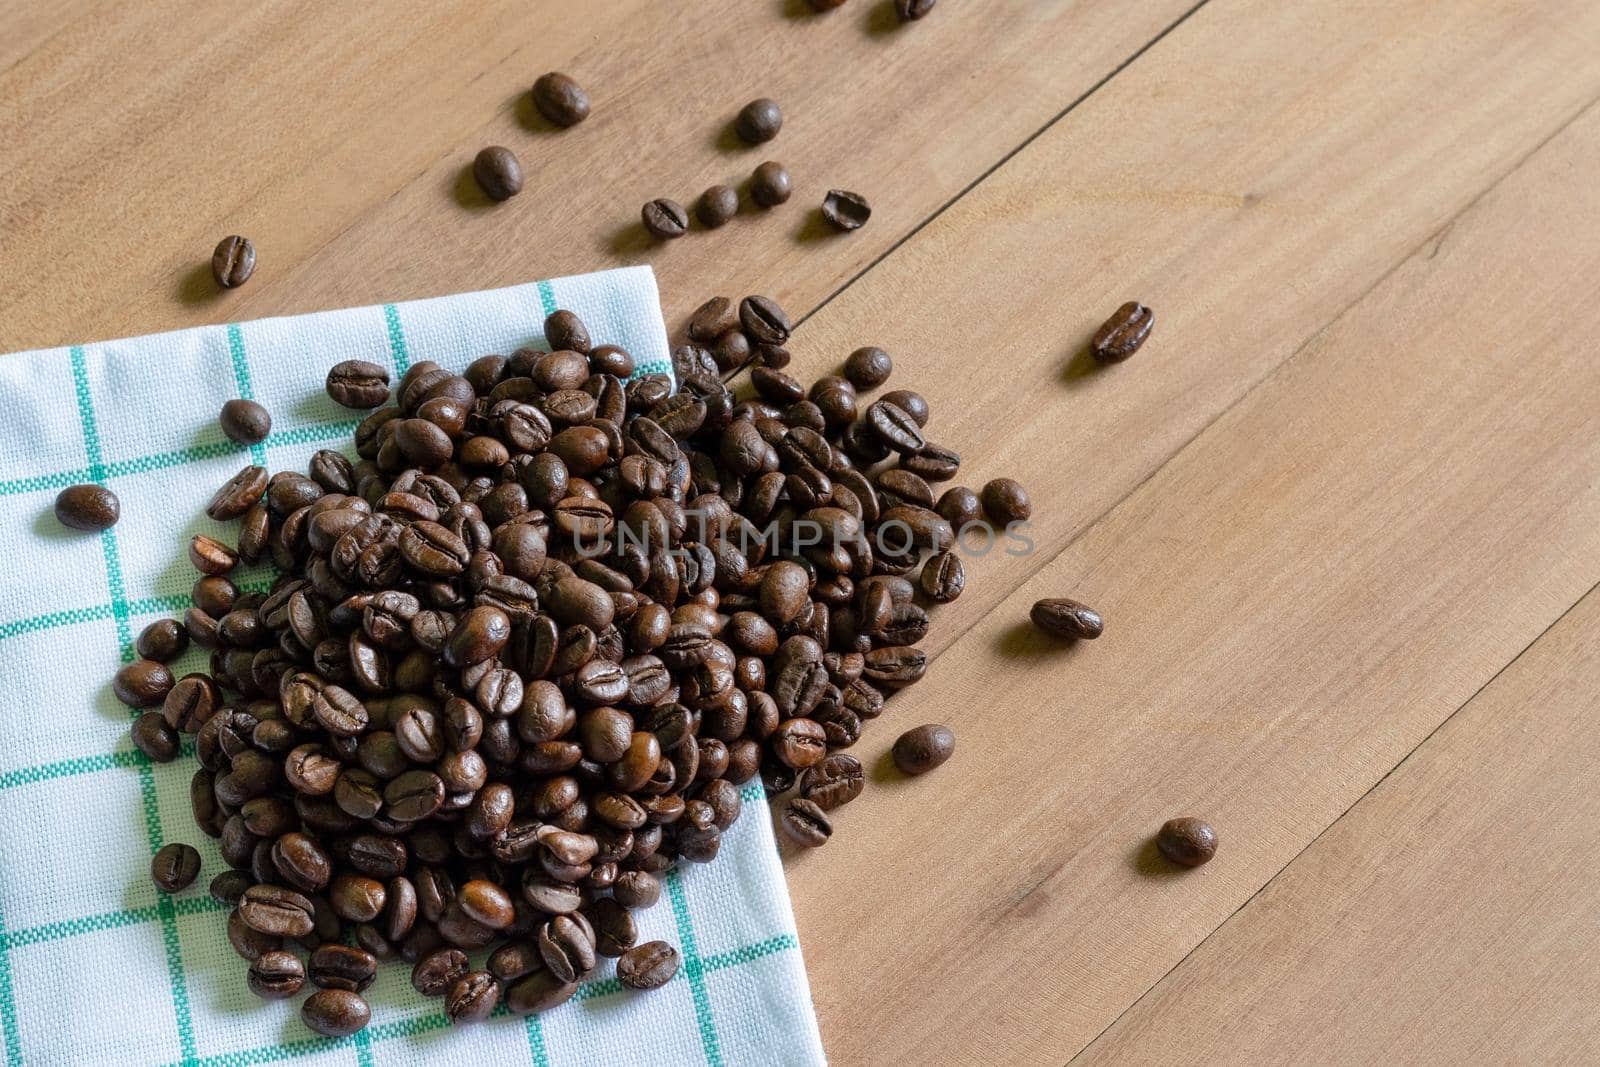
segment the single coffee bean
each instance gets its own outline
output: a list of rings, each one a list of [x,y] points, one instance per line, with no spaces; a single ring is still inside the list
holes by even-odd
[[[862,390],[876,388],[885,383],[890,376],[892,369],[892,361],[888,353],[882,349],[874,346],[866,346],[853,351],[844,364],[844,377],[855,387]]]
[[[1216,853],[1218,843],[1215,831],[1209,824],[1200,819],[1189,817],[1181,817],[1167,821],[1160,829],[1156,837],[1156,845],[1161,854],[1172,863],[1187,867],[1198,867],[1210,861]]]
[[[779,817],[779,825],[788,839],[797,845],[807,848],[819,847],[827,842],[832,833],[832,824],[823,808],[814,801],[802,798],[795,798],[786,802]]]
[[[733,218],[738,212],[738,195],[731,186],[719,184],[707,188],[698,199],[695,206],[696,216],[702,225],[709,229],[718,228]]]
[[[210,883],[209,892],[212,898],[221,904],[236,905],[253,883],[251,876],[246,872],[235,870],[227,870],[216,875]]]
[[[411,981],[414,988],[425,996],[443,996],[454,984],[468,973],[470,965],[467,955],[458,948],[446,947],[429,954],[418,962],[412,970]]]
[[[175,684],[172,674],[165,664],[150,660],[141,659],[125,665],[118,670],[113,680],[113,690],[118,699],[129,706],[137,708],[149,708],[162,704]]]
[[[362,993],[376,980],[378,961],[371,953],[361,948],[334,943],[320,945],[311,955],[308,970],[310,979],[316,986],[326,989],[341,989]]]
[[[735,130],[741,139],[751,145],[764,143],[777,137],[784,120],[779,105],[771,98],[758,98],[743,106],[735,120]]]
[[[904,773],[910,775],[921,775],[938,767],[948,760],[954,751],[955,739],[953,732],[946,726],[934,724],[926,724],[907,731],[900,736],[893,745],[892,754],[896,766]]]
[[[765,345],[783,345],[788,339],[792,329],[791,323],[786,313],[777,302],[768,297],[756,295],[744,298],[739,305],[739,317],[742,328],[754,343]]]
[[[757,166],[753,172],[750,183],[750,195],[754,203],[763,208],[771,208],[785,203],[792,195],[792,181],[788,169],[781,163],[774,161],[766,161]]]
[[[1102,364],[1119,363],[1131,357],[1146,341],[1153,326],[1153,313],[1151,309],[1137,302],[1131,301],[1122,305],[1096,332],[1091,343],[1091,351],[1095,359]]]
[[[532,98],[538,112],[551,122],[562,127],[572,127],[583,121],[590,114],[590,101],[587,93],[577,82],[567,75],[559,72],[550,72],[539,77],[532,87]]]
[[[270,433],[272,422],[270,414],[264,406],[252,400],[244,399],[232,399],[223,404],[219,417],[219,423],[227,439],[239,444],[252,445],[264,441]]]
[[[136,642],[136,650],[141,658],[167,663],[181,655],[189,645],[189,634],[176,620],[162,619],[151,623],[142,630]]]
[[[197,850],[188,844],[169,843],[157,851],[151,860],[151,877],[157,887],[167,893],[175,893],[187,888],[194,882],[200,871],[201,859]]]
[[[458,979],[447,992],[445,998],[445,1012],[450,1022],[457,1025],[487,1019],[499,1003],[500,987],[494,975],[486,971],[472,971]]]
[[[1024,521],[1031,517],[1031,502],[1024,488],[1012,478],[997,478],[984,485],[981,496],[983,507],[991,519],[1001,526]]]
[[[646,203],[641,210],[641,219],[644,226],[651,235],[660,240],[669,240],[683,236],[688,226],[688,213],[680,203],[668,198],[657,198]]]
[[[798,785],[801,798],[811,801],[824,811],[833,810],[858,797],[865,787],[865,772],[857,757],[835,751],[802,773]]]
[[[592,347],[591,337],[586,325],[579,316],[569,310],[557,310],[547,317],[544,324],[544,333],[546,340],[556,351],[573,351],[587,355]]]
[[[929,599],[937,603],[948,603],[959,597],[965,586],[964,566],[959,556],[953,552],[945,551],[930,557],[923,566],[920,577],[920,588]]]
[[[275,950],[262,953],[249,967],[247,983],[252,992],[264,999],[285,999],[296,995],[304,985],[305,969],[298,957],[287,951]]]
[[[860,229],[870,219],[871,207],[865,198],[859,194],[845,190],[834,189],[827,192],[822,205],[822,213],[825,219],[839,230],[848,232]]]
[[[276,937],[301,938],[313,933],[316,908],[308,898],[291,890],[268,884],[254,885],[244,893],[239,904],[238,914],[245,925],[258,932]]]
[[[194,567],[204,575],[222,575],[230,571],[238,564],[239,558],[236,552],[221,542],[205,535],[196,534],[192,537],[189,546],[189,558]]]
[[[588,929],[588,924],[568,915],[558,915],[539,928],[536,941],[541,955],[549,972],[563,982],[578,981],[595,966],[596,960],[592,930]]]
[[[954,486],[944,492],[935,505],[936,512],[947,521],[958,534],[962,528],[978,519],[980,515],[981,503],[977,494],[966,486]]]
[[[481,150],[474,159],[473,172],[475,180],[486,196],[495,201],[504,201],[519,193],[522,189],[523,179],[520,165],[514,153],[508,148],[501,146],[490,146]]]
[[[713,297],[700,306],[690,317],[687,328],[690,339],[709,345],[739,326],[737,311],[733,304],[725,297]]]
[[[365,1028],[371,1017],[370,1006],[358,993],[342,989],[323,989],[314,993],[302,1004],[301,1017],[306,1026],[317,1034],[335,1038],[348,1036]]]
[[[112,491],[103,486],[94,484],[81,484],[66,488],[57,495],[54,504],[54,513],[59,523],[72,529],[86,531],[101,531],[115,525],[120,516],[120,502]]]
[[[265,467],[246,466],[215,492],[206,505],[206,515],[217,521],[226,521],[241,517],[260,500],[267,487],[268,477]]]
[[[1095,639],[1103,633],[1103,621],[1100,615],[1092,609],[1076,601],[1066,598],[1048,598],[1037,601],[1031,609],[1030,618],[1034,625],[1052,636],[1068,639]]]
[[[141,715],[134,723],[130,731],[132,740],[136,747],[154,762],[164,763],[173,761],[179,753],[179,737],[177,731],[168,725],[161,713],[150,710]]]
[[[256,257],[255,247],[249,239],[233,235],[222,239],[215,248],[211,263],[213,277],[219,286],[226,289],[235,288],[245,283],[253,273]]]
[[[652,941],[631,948],[619,958],[616,968],[617,979],[625,987],[638,990],[647,990],[661,987],[674,977],[679,967],[679,955],[676,949],[664,941]]]
[[[327,395],[337,403],[347,408],[364,409],[380,407],[389,397],[389,373],[379,364],[353,358],[336,364],[327,373],[325,387]]]
[[[818,763],[827,752],[827,739],[825,730],[820,724],[809,718],[797,717],[783,722],[773,736],[771,741],[773,754],[786,765],[799,771]],[[826,685],[826,672],[822,671],[822,683]]]

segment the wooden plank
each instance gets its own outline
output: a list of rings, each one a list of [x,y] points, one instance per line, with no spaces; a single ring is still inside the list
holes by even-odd
[[[1086,1050],[1083,1063],[1345,1062],[1594,1062],[1600,1055],[1600,946],[1596,943],[1594,870],[1600,859],[1599,731],[1594,730],[1595,678],[1600,675],[1600,594],[1592,592],[1507,669]]]
[[[1188,116],[1192,127],[1227,132],[1233,101],[1290,101],[1278,112],[1305,140],[1276,128],[1222,149],[1229,168],[1248,160],[1302,176],[1275,225],[1247,233],[1248,211],[1201,207],[1176,222],[1107,194],[1072,230],[1106,258],[1063,273],[1043,254],[976,282],[964,305],[926,268],[929,307],[951,309],[929,331],[960,342],[990,321],[1014,354],[999,383],[979,390],[937,374],[929,390],[958,407],[951,443],[978,452],[985,474],[1020,468],[1043,502],[1045,567],[974,625],[870,731],[861,755],[875,762],[898,731],[923,720],[947,721],[965,741],[955,761],[923,781],[881,780],[869,803],[844,811],[834,844],[792,862],[791,879],[826,1039],[836,1063],[873,1062],[888,1050],[905,1062],[1060,1062],[1079,1050],[1600,578],[1599,371],[1587,349],[1600,315],[1587,296],[1600,251],[1587,237],[1600,206],[1591,175],[1600,156],[1600,112],[1588,112],[1335,321],[1084,535],[1067,544],[1057,530],[1173,423],[1210,419],[1206,398],[1300,343],[1304,311],[1392,233],[1394,202],[1361,174],[1405,173],[1390,194],[1419,197],[1418,139],[1451,138],[1422,153],[1458,173],[1480,144],[1462,138],[1501,103],[1531,126],[1531,99],[1582,100],[1596,88],[1555,69],[1572,26],[1561,15],[1511,83],[1485,92],[1475,50],[1499,47],[1492,20],[1429,20],[1431,39],[1386,33],[1381,11],[1303,20],[1296,13],[1214,3],[1147,57],[1159,84],[1221,64],[1252,31],[1261,41],[1299,40],[1283,69],[1242,63],[1238,94]],[[1101,293],[1091,306],[1114,304],[1104,274],[1173,305],[1161,343],[1077,391],[1045,376],[1043,351],[1063,335],[1062,294]],[[984,225],[1042,232],[1035,208],[1071,153],[1044,138],[917,241],[924,268],[957,248],[990,265]],[[1152,861],[1145,841],[1165,817],[1204,813],[1221,827],[1223,855],[1206,869],[1177,878]],[[1065,650],[1034,637],[1023,622],[1034,598],[1067,593],[1103,608],[1106,637]],[[1059,133],[1082,149],[1127,120],[1122,93],[1154,108],[1137,64]],[[1159,180],[1164,189],[1249,190],[1256,184],[1196,183],[1175,164]],[[877,272],[826,311],[883,293],[895,274]],[[1184,228],[1228,249],[1220,258],[1169,240]],[[1334,134],[1300,116],[1312,100],[1321,116],[1354,116]],[[1008,408],[1021,393],[1042,412],[1014,424]],[[1496,11],[1516,23],[1527,11],[1511,3]],[[1317,244],[1320,259],[1278,246]],[[1291,263],[1306,269],[1285,300]]]
[[[800,0],[666,4],[649,1],[492,0],[408,8],[401,18],[390,5],[139,3],[67,25],[0,77],[0,142],[7,146],[7,173],[0,187],[0,351],[210,322],[475,289],[630,262],[655,262],[675,316],[716,291],[770,290],[801,313],[821,300],[1190,8],[1196,0],[1158,0],[1138,5],[1029,0],[947,5],[917,24],[899,28],[885,3],[859,3],[819,16]],[[637,226],[640,204],[657,195],[689,201],[713,181],[740,181],[764,158],[785,159],[795,175],[796,195],[788,206],[656,249]],[[591,88],[595,112],[580,128],[558,134],[534,118],[524,99],[533,77],[553,67],[568,70]],[[519,198],[492,209],[460,182],[475,151],[500,142],[520,152],[528,182]],[[205,271],[215,241],[231,231],[252,235],[259,247],[259,273],[245,288],[218,298]],[[744,101],[763,93],[781,100],[788,116],[780,139],[755,150],[729,145],[725,126]],[[814,210],[830,184],[861,190],[876,206],[870,226],[849,238],[827,236]],[[15,9],[0,16],[0,39],[33,26]]]

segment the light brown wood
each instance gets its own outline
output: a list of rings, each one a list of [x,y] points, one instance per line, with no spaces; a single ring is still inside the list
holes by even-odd
[[[1451,117],[1480,121],[1476,108],[1418,108],[1479,86],[1493,20],[1461,27],[1462,39],[1417,39],[1372,58],[1394,29],[1358,12],[1293,24],[1307,46],[1281,66],[1241,65],[1239,93],[1190,118],[1195,129],[1226,130],[1273,99],[1329,100],[1328,109],[1372,124],[1314,138],[1328,120],[1284,108],[1291,125],[1222,152],[1299,173],[1308,189],[1274,183],[1289,220],[1250,234],[1238,208],[1162,224],[1166,213],[1123,206],[1144,192],[1041,208],[1046,183],[1134,99],[1151,108],[1139,63],[818,316],[807,328],[844,335],[913,276],[942,316],[890,348],[947,357],[931,340],[991,320],[1008,349],[996,374],[1043,411],[1014,416],[1015,393],[931,374],[940,437],[969,452],[976,478],[1019,469],[1041,502],[1044,569],[986,614],[991,575],[1030,561],[975,565],[974,588],[943,618],[960,634],[921,686],[875,724],[863,751],[874,760],[898,730],[927,719],[950,721],[966,744],[939,778],[882,787],[851,811],[827,853],[792,862],[794,894],[830,1050],[839,1063],[869,1062],[885,1046],[916,1062],[1051,1062],[1077,1052],[1600,577],[1593,365],[1569,316],[1600,254],[1566,219],[1594,217],[1587,121],[1432,239],[1319,336],[1302,304],[1355,298],[1388,264],[1353,285],[1347,271],[1396,235],[1394,205],[1425,174],[1448,183],[1466,149]],[[1169,313],[1145,353],[1073,390],[1054,379],[1066,354],[1043,358],[1050,339],[1073,335],[1062,294],[1093,293],[1100,270],[1116,281],[1097,306],[1137,293]],[[1247,35],[1246,6],[1211,5],[1150,54],[1150,80],[1219,66]],[[1224,858],[1184,880],[1168,876],[1141,847],[1165,817],[1204,813],[1223,829]],[[1213,390],[1248,388],[1257,373],[1268,379],[1070,545],[1062,534],[1085,500],[1143,476],[1163,434],[1192,435],[1214,417]],[[1080,649],[1052,650],[1022,626],[1029,602],[1050,594],[1079,595],[1107,613],[1107,636]],[[1122,230],[1135,247],[1113,261],[1066,269],[1046,254],[1004,262],[986,234],[1069,232],[1102,249]],[[1597,93],[1554,65],[1532,64],[1561,89],[1530,149]],[[1174,162],[1151,184],[1188,190],[1261,188],[1198,180]],[[1316,286],[1288,277],[1302,241],[1318,248]],[[1264,41],[1295,37],[1262,7],[1249,11]],[[1531,224],[1531,203],[1562,204],[1563,219]],[[1403,155],[1439,136],[1433,167]],[[1371,184],[1391,166],[1398,177],[1386,196]],[[1275,373],[1261,363],[1300,350]]]
[[[812,308],[1191,7],[1195,0],[1156,0],[1138,5],[1027,0],[950,4],[935,17],[901,28],[886,4],[859,3],[819,16],[802,0],[670,4],[640,0],[520,0],[356,8],[316,3],[201,5],[165,0],[59,23],[17,11],[0,13],[0,41],[11,23],[39,46],[0,73],[0,144],[6,145],[6,176],[0,187],[0,352],[220,321],[485,288],[637,261],[656,265],[673,322],[713,293],[771,292],[798,315]],[[654,247],[638,225],[640,205],[663,194],[689,204],[708,184],[741,181],[766,158],[785,160],[795,176],[795,198],[778,211],[745,213],[725,228]],[[562,133],[535,117],[526,99],[533,78],[563,68],[589,87],[595,108],[588,122]],[[527,185],[515,200],[492,207],[463,175],[476,150],[500,142],[520,153]],[[210,249],[226,233],[246,233],[258,243],[258,273],[243,289],[218,296],[208,276]],[[727,126],[741,105],[760,94],[779,99],[787,116],[779,139],[755,149],[728,143]],[[862,191],[875,206],[870,225],[848,238],[829,234],[815,212],[830,185]]]
[[[0,10],[0,349],[424,295],[646,260],[658,269],[671,323],[711,292],[770,291],[807,320],[794,345],[801,373],[818,374],[867,341],[894,352],[896,379],[934,402],[933,438],[963,452],[965,482],[1014,473],[1035,496],[1034,553],[973,561],[967,594],[939,613],[930,678],[869,727],[859,752],[876,761],[902,727],[945,719],[962,737],[955,761],[916,784],[882,771],[826,850],[790,859],[792,887],[825,1042],[835,1063],[1065,1062],[1125,1013],[1095,1055],[1146,1059],[1169,1051],[1171,1018],[1208,950],[1131,1006],[1331,824],[1327,848],[1386,834],[1335,820],[1600,578],[1596,375],[1580,339],[1594,336],[1595,223],[1600,10],[1582,0],[1283,4],[1265,0],[1142,3],[945,0],[932,18],[902,29],[865,1],[819,17],[801,0],[693,4],[498,2],[355,13],[328,4],[96,6],[72,1]],[[1386,992],[1426,974],[1480,1006],[1489,1048],[1577,1056],[1593,1032],[1558,1026],[1592,1003],[1593,985],[1530,964],[1503,971],[1536,1010],[1498,1009],[1475,942],[1450,956],[1435,938],[1425,970],[1382,970],[1377,936],[1341,945],[1344,988]],[[800,187],[789,207],[654,248],[634,228],[639,202],[741,177],[762,158],[786,159]],[[1332,982],[1334,970],[1289,966],[1243,934],[1267,892],[1212,938],[1234,973],[1229,1011],[1262,1013],[1254,1059],[1279,1059],[1269,1036]],[[1321,1045],[1393,1056],[1444,1013],[1438,997],[1369,994],[1322,1020]],[[1128,365],[1095,373],[1079,349],[1106,312],[1132,296],[1157,307],[1156,339]],[[1225,837],[1215,864],[1179,879],[1142,847],[1159,821],[1182,811],[1209,815]],[[1074,650],[1049,648],[1020,624],[1034,597],[1078,594],[1106,611],[1107,637]],[[555,67],[573,72],[595,93],[595,118],[563,134],[531,121],[521,97],[534,74]],[[473,151],[497,140],[517,147],[530,180],[522,197],[491,209],[460,180]],[[717,143],[727,117],[758,92],[782,99],[789,118],[778,142],[750,151]],[[224,232],[249,232],[261,246],[261,271],[243,290],[217,298],[205,273],[210,248]],[[1526,909],[1548,904],[1547,939],[1594,905],[1579,878],[1499,882]],[[1396,930],[1441,906],[1430,882],[1374,860],[1372,878],[1403,896],[1369,915],[1375,931]],[[830,183],[866,192],[877,211],[859,235],[825,238],[808,212]],[[1317,869],[1288,883],[1298,907],[1348,927],[1368,915]],[[1523,767],[1491,787],[1505,811],[1519,811]],[[1139,57],[1031,143],[1027,139],[1136,52]],[[1477,897],[1454,912],[1461,929],[1499,904]],[[1410,840],[1427,840],[1434,808],[1416,802]],[[1017,155],[930,222],[928,217],[1013,150]]]
[[[1594,729],[1594,679],[1600,671],[1600,594],[1591,593],[1497,678],[1091,1046],[1082,1063],[1341,1062],[1593,1062],[1600,1054],[1600,1024],[1592,1007],[1600,996],[1600,951],[1594,926],[1594,871],[1600,860],[1599,732]]]

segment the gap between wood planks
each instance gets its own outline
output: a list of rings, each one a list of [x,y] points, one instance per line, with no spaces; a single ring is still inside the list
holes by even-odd
[[[1564,132],[1600,104],[1597,96],[1562,122],[1486,186],[1432,234],[1399,259],[1276,366],[1251,385],[1240,396],[1167,457],[1125,495],[1086,524],[1051,560],[1069,548],[1129,499],[1146,482],[1202,437],[1218,420],[1296,360],[1302,352],[1349,313],[1394,274],[1421,254],[1431,260],[1457,223]],[[1600,587],[1599,580],[1584,591],[1478,687],[1342,811],[1313,836],[1254,891],[1112,1019],[1067,1062],[1074,1063],[1097,1044],[1100,1039],[1253,902],[1338,823],[1407,763],[1457,716]],[[973,623],[973,627],[988,618],[992,611]],[[966,629],[949,646],[953,647],[966,633]]]

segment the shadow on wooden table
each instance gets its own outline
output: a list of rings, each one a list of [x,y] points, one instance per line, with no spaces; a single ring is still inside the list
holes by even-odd
[[[212,274],[210,262],[197,263],[184,273],[179,280],[177,291],[178,300],[186,306],[196,306],[214,301],[221,292]]]

